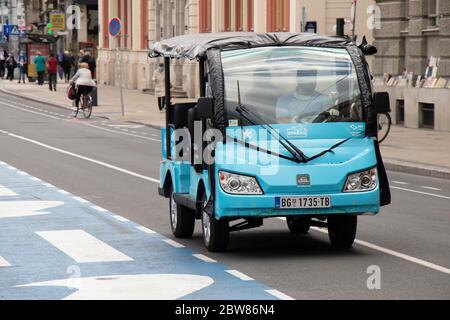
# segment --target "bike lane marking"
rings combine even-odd
[[[0,203],[15,202],[21,206],[29,199],[39,198],[43,201],[59,205],[45,209],[47,215],[8,217],[0,217],[0,252],[2,269],[0,267],[0,289],[3,299],[98,299],[102,300],[117,299],[185,299],[202,300],[206,299],[221,300],[272,300],[277,298],[268,292],[271,288],[257,281],[244,281],[226,271],[231,269],[219,263],[207,263],[194,257],[195,252],[186,247],[178,248],[168,245],[169,239],[131,221],[120,222],[114,218],[115,214],[105,210],[95,210],[96,205],[92,203],[81,203],[75,200],[73,194],[61,194],[55,188],[44,181],[34,181],[31,176],[21,176],[16,169],[6,168],[7,164],[0,164],[0,184],[16,194],[3,197]]]

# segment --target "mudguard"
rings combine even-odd
[[[379,142],[375,140],[374,143],[375,150],[377,159],[377,168],[379,176],[380,186],[380,205],[382,206],[386,206],[390,204],[391,204],[391,195],[389,182],[384,164],[381,154],[380,149]]]

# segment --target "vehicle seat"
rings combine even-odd
[[[188,128],[188,113],[192,108],[196,106],[196,103],[181,103],[179,104],[175,104],[173,107],[173,123],[174,129]]]

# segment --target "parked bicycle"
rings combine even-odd
[[[379,139],[379,143],[383,143],[385,141],[389,134],[391,129],[392,123],[392,119],[390,114],[388,113],[383,113],[378,115],[378,123]]]

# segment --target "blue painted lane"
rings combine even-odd
[[[0,161],[0,299],[199,299],[236,299],[251,300],[255,299],[268,300],[288,297],[221,264],[208,259],[162,236],[53,186],[16,169]]]

